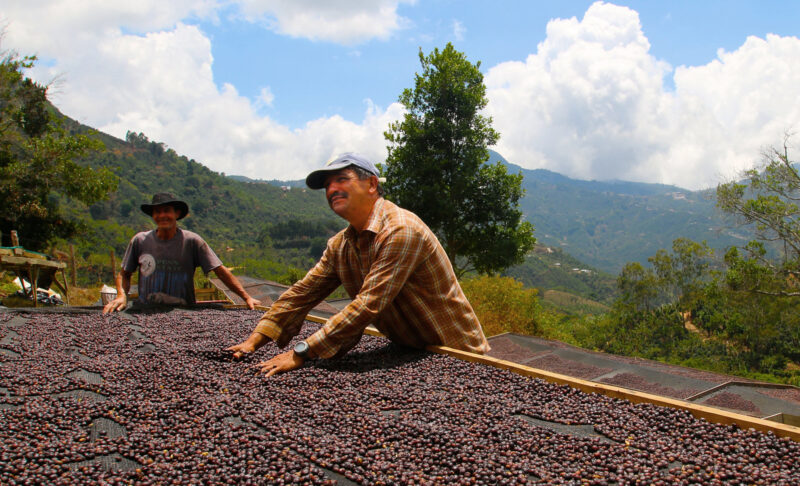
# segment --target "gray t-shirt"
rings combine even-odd
[[[178,229],[176,235],[168,240],[162,240],[157,237],[155,230],[137,233],[129,244],[122,262],[122,269],[132,274],[139,267],[139,279],[138,284],[139,302],[170,302],[160,298],[165,295],[180,299],[190,304],[195,302],[193,275],[196,267],[200,266],[205,274],[222,265],[222,262],[202,238],[194,232]]]

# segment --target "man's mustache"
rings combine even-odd
[[[345,198],[349,197],[348,196],[347,193],[343,192],[335,192],[328,196],[328,203],[331,204],[333,198],[339,196]]]

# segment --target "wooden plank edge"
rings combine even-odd
[[[510,371],[525,376],[539,378],[552,383],[567,385],[588,393],[596,393],[615,398],[625,399],[634,403],[648,403],[687,411],[697,418],[724,425],[735,425],[742,429],[750,428],[764,432],[768,432],[800,442],[800,427],[780,423],[685,401],[651,394],[621,387],[594,382],[534,368],[516,363],[443,346],[427,346],[427,350],[433,352],[450,356],[467,361],[483,364]]]

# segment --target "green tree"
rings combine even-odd
[[[658,250],[655,256],[648,258],[651,268],[645,268],[638,262],[629,263],[624,266],[617,280],[620,296],[616,304],[618,308],[622,307],[638,311],[649,311],[660,306],[675,304],[685,310],[691,309],[692,304],[705,290],[706,283],[712,278],[709,270],[713,251],[705,242],[698,243],[685,238],[679,238],[673,241],[672,252],[662,249]]]
[[[639,262],[632,262],[625,265],[619,275],[617,281],[617,285],[621,295],[615,303],[615,308],[620,310],[625,309],[633,311],[649,311],[658,305],[661,292],[657,278],[652,269],[643,267]]]
[[[33,66],[36,57],[19,58],[15,53],[5,52],[0,63],[0,209],[0,229],[6,244],[11,230],[17,230],[27,248],[37,250],[44,249],[54,237],[68,237],[77,231],[78,225],[64,216],[59,209],[59,197],[68,197],[86,204],[90,204],[107,197],[108,193],[116,190],[117,178],[107,169],[96,170],[77,164],[74,160],[103,147],[100,142],[82,134],[70,135],[60,124],[53,109],[46,100],[46,88],[24,77],[23,70]]]
[[[712,261],[713,251],[705,242],[698,243],[686,238],[679,238],[673,241],[671,254],[663,249],[659,250],[654,257],[647,258],[653,267],[656,276],[666,299],[678,302],[682,308],[689,308],[692,302],[704,289],[705,284],[710,278],[709,270]]]
[[[745,182],[730,182],[717,187],[717,204],[724,211],[738,217],[741,223],[755,227],[758,239],[750,242],[742,249],[732,248],[725,256],[728,267],[728,283],[733,289],[775,296],[800,298],[800,209],[797,204],[800,199],[800,175],[797,168],[789,159],[786,141],[782,150],[773,149],[765,155],[763,167],[747,171]],[[771,258],[767,246],[771,242],[776,242],[781,254],[779,258]]]
[[[392,123],[385,135],[388,145],[388,157],[384,170],[388,198],[419,215],[438,236],[451,261],[458,276],[474,270],[480,273],[495,273],[521,261],[535,243],[532,224],[523,221],[517,204],[525,191],[521,188],[522,174],[510,175],[501,163],[490,165],[487,147],[495,144],[499,136],[491,126],[491,118],[479,114],[487,103],[479,61],[475,66],[449,43],[441,52],[437,47],[429,56],[419,53],[423,73],[415,75],[415,89],[405,89],[399,98],[407,111],[402,121]]]

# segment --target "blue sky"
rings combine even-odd
[[[68,116],[122,138],[127,130],[141,132],[218,171],[268,179],[296,179],[338,153],[357,150],[381,162],[386,154],[382,132],[404,112],[396,101],[403,88],[412,87],[420,47],[425,54],[450,42],[482,68],[487,86],[488,112],[502,138],[495,148],[512,162],[527,168],[544,168],[582,179],[619,179],[674,184],[693,189],[712,186],[759,161],[763,148],[783,144],[785,133],[800,128],[800,4],[792,1],[573,1],[339,0],[141,0],[137,2],[102,0],[6,0],[0,7],[0,17],[7,26],[1,47],[41,58],[29,75],[50,86],[51,99]]]
[[[438,0],[410,5],[399,4],[398,13],[414,22],[392,40],[376,40],[350,45],[345,45],[287,37],[242,20],[225,23],[203,22],[201,27],[211,37],[217,83],[232,82],[243,95],[256,98],[267,79],[275,99],[273,108],[264,112],[296,129],[311,119],[337,114],[357,122],[362,116],[366,97],[383,107],[396,100],[403,89],[412,86],[414,74],[419,70],[419,48],[426,54],[450,41],[473,62],[480,61],[484,70],[503,61],[524,59],[544,39],[547,22],[554,18],[582,17],[593,1],[537,1],[525,0],[475,1]],[[800,31],[800,4],[787,11],[788,1],[650,1],[616,2],[638,11],[644,33],[651,43],[650,53],[674,66],[706,64],[715,58],[718,49],[736,50],[750,34],[764,38],[769,33],[796,37]],[[455,32],[454,22],[459,22],[463,31],[459,36]],[[674,88],[671,78],[665,77],[666,88]]]

